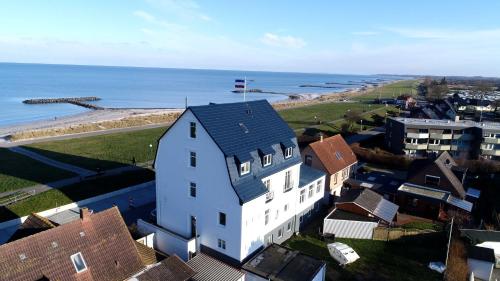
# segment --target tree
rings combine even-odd
[[[362,120],[361,113],[361,112],[357,110],[350,110],[346,113],[345,118],[349,124],[349,125],[352,129],[353,124],[360,122],[361,118]]]

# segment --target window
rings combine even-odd
[[[425,177],[425,183],[429,185],[436,186],[438,186],[440,182],[440,177],[437,176],[427,175]]]
[[[219,212],[219,224],[223,226],[227,225],[226,224],[226,214],[222,212]]]
[[[225,250],[226,248],[226,241],[221,239],[218,239],[218,248]]]
[[[196,156],[196,152],[191,151],[190,154],[190,166],[192,167],[196,167],[196,163],[197,161]]]
[[[289,204],[288,203],[284,205],[284,212],[287,212],[289,207]]]
[[[299,200],[300,203],[303,203],[305,199],[305,190],[303,190],[305,189],[301,190]]]
[[[289,170],[285,172],[285,181],[284,192],[285,192],[289,191],[292,187],[291,174],[291,170]]]
[[[485,133],[483,136],[486,138],[494,138],[495,136],[495,134],[493,133]]]
[[[190,182],[190,196],[195,198],[196,197],[197,189],[196,183],[192,182]]]
[[[265,224],[266,226],[269,222],[269,211],[270,213],[269,209],[265,211]]]
[[[291,231],[291,223],[290,220],[287,224],[287,232]]]
[[[338,174],[338,172],[334,174],[334,184],[337,184]]]
[[[240,166],[240,175],[245,175],[249,173],[250,171],[250,162],[248,161],[243,163]]]
[[[311,184],[308,189],[308,198],[311,198],[313,196],[314,192],[314,185]]]
[[[290,158],[292,155],[292,147],[289,147],[285,149],[285,159]]]
[[[87,267],[82,255],[80,252],[78,252],[70,257],[73,264],[77,273],[87,270]]]
[[[263,156],[263,166],[265,167],[271,165],[272,161],[272,155],[270,154]]]
[[[263,181],[263,183],[268,191],[270,190],[270,179],[267,179]]]
[[[483,149],[486,150],[493,150],[494,148],[494,144],[485,143],[484,145],[483,143]]]
[[[343,180],[347,178],[348,176],[348,172],[347,168],[346,168],[342,170],[342,178]]]
[[[281,238],[283,235],[283,229],[279,229],[278,232],[278,238]]]
[[[305,165],[310,166],[312,165],[312,156],[310,155],[306,155],[305,158]]]
[[[316,185],[316,193],[319,193],[321,191],[322,181],[323,180],[319,180]]]
[[[190,122],[190,137],[192,138],[196,138],[196,123],[194,122]]]
[[[279,217],[279,211],[277,208],[276,213],[275,219],[277,220]]]

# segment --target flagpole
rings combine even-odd
[[[246,100],[246,90],[247,84],[246,75],[244,78],[244,94],[243,92],[244,103]]]

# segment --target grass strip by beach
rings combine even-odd
[[[33,196],[19,202],[4,207],[0,207],[0,222],[28,215],[33,212],[38,212],[64,205],[121,189],[127,187],[154,180],[155,176],[153,171],[148,169],[140,169],[142,170],[128,172],[118,175],[105,177],[86,181],[56,189],[49,190]]]
[[[153,160],[156,152],[158,138],[165,132],[166,127],[160,128],[148,129],[122,133],[117,133],[95,136],[48,142],[38,143],[26,146],[26,148],[50,158],[62,162],[67,163],[91,170],[106,170],[133,164],[132,161],[135,158],[136,163],[142,163]]]
[[[352,100],[361,101],[371,101],[379,97],[383,99],[386,98],[396,98],[401,95],[406,95],[417,96],[417,88],[420,83],[420,80],[404,80],[385,85],[381,87],[375,88],[369,92],[363,94],[357,95]]]
[[[47,165],[20,154],[12,152],[5,148],[0,148],[0,192],[13,191],[22,188],[39,184],[42,184],[76,176],[73,173]]]

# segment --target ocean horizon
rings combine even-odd
[[[235,79],[242,79],[246,77],[249,82],[248,88],[287,94],[319,94],[344,91],[369,84],[403,79],[399,75],[366,75],[278,72],[230,70],[188,69],[144,67],[69,65],[16,63],[0,63],[0,126],[4,126],[50,119],[85,112],[90,110],[70,104],[50,104],[30,105],[21,103],[25,99],[95,96],[102,99],[92,103],[102,107],[119,108],[183,108],[187,97],[188,105],[202,105],[210,102],[221,103],[243,101],[243,94],[233,93]],[[247,93],[246,100],[266,99],[271,102],[287,99],[287,95],[263,93]],[[320,87],[304,87],[304,85],[315,86]]]

